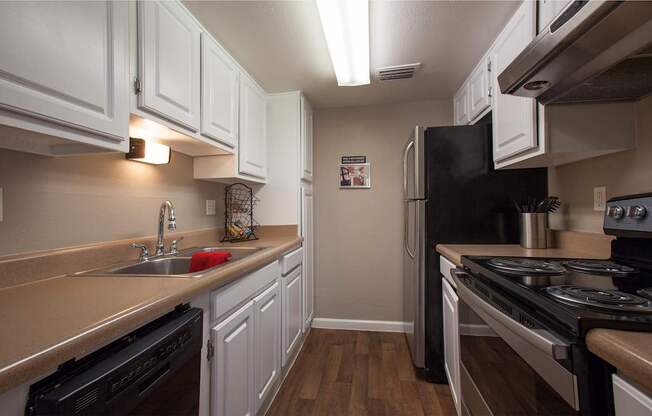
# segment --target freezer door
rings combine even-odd
[[[425,209],[426,201],[405,200],[404,205],[404,234],[403,267],[404,294],[403,307],[406,337],[414,365],[421,368],[425,366],[425,248]]]
[[[404,148],[403,159],[403,199],[408,200],[426,199],[425,182],[424,137],[424,128],[416,126]]]

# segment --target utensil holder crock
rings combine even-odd
[[[519,213],[520,239],[520,245],[525,248],[532,249],[540,249],[547,248],[547,235],[548,217],[547,213]]]

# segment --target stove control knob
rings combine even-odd
[[[629,206],[627,209],[627,216],[634,219],[638,220],[643,218],[645,217],[647,213],[647,209],[643,206],[639,205],[632,205],[634,206]]]
[[[617,220],[621,219],[624,215],[625,214],[625,210],[620,206],[609,206],[607,212],[607,216]]]

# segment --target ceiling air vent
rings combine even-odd
[[[378,68],[377,73],[379,80],[383,81],[387,80],[404,79],[413,78],[414,74],[421,64],[419,63],[410,64],[393,66]]]

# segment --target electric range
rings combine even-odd
[[[613,368],[589,352],[585,343],[585,335],[593,328],[607,328],[642,331],[652,331],[652,212],[652,193],[609,199],[604,220],[604,232],[617,237],[611,242],[611,258],[600,260],[577,258],[572,259],[470,256],[462,258],[463,267],[452,271],[459,297],[460,379],[462,402],[465,412],[471,415],[492,414],[533,415],[613,415],[611,375]]]

